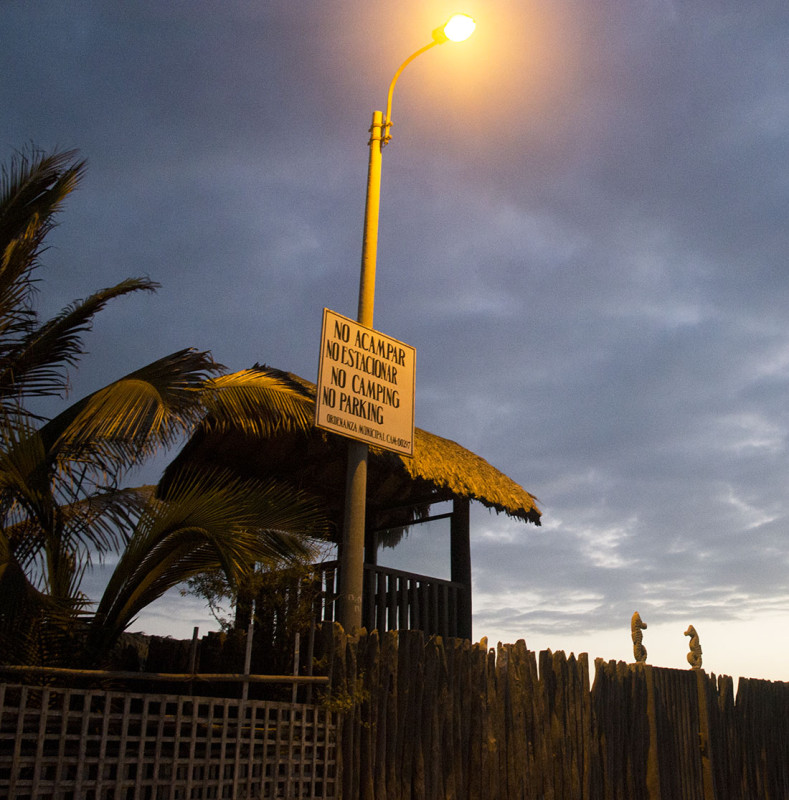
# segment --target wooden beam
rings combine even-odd
[[[34,666],[0,665],[0,672],[16,674],[30,674],[91,679],[164,681],[171,682],[230,682],[321,684],[328,683],[328,677],[317,676],[275,675],[208,673],[154,673],[125,671],[87,670]]]
[[[458,597],[458,636],[465,639],[472,640],[472,599],[470,535],[470,502],[468,498],[461,498],[455,497],[453,501],[453,510],[451,524],[451,580],[460,584],[464,587]]]

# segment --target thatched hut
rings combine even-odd
[[[414,628],[471,638],[471,580],[469,503],[473,500],[516,519],[539,526],[541,513],[533,496],[487,461],[452,441],[416,428],[413,457],[370,447],[368,463],[363,626],[381,629]],[[342,547],[347,451],[347,439],[314,428],[308,433],[281,430],[263,438],[238,430],[213,431],[209,423],[197,431],[166,471],[159,488],[164,494],[174,473],[188,463],[206,464],[231,470],[241,477],[275,478],[316,496],[324,503],[338,547]],[[378,567],[377,556],[380,542],[394,547],[408,527],[440,518],[449,520],[451,577],[449,581]],[[323,618],[333,619],[337,587],[337,563],[322,564],[324,596]],[[264,367],[271,373],[297,387],[314,403],[315,385],[288,373]],[[450,500],[451,512],[431,517],[431,507]]]

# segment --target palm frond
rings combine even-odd
[[[321,509],[313,500],[286,487],[236,479],[223,471],[195,470],[177,476],[169,500],[152,503],[150,513],[144,516],[127,545],[109,581],[91,623],[90,646],[93,652],[104,651],[133,620],[139,611],[176,585],[201,572],[221,568],[231,585],[257,562],[293,562],[308,558],[312,551],[308,537],[325,534],[326,522]]]
[[[29,153],[19,152],[0,175],[0,359],[36,325],[36,317],[32,309],[32,297],[35,291],[35,284],[32,277],[46,235],[55,226],[55,218],[68,194],[76,188],[84,173],[85,162],[77,160],[76,150],[46,155],[32,148]]]
[[[128,537],[154,492],[154,487],[117,489],[110,487],[85,486],[74,475],[82,466],[65,461],[64,465],[53,465],[38,431],[32,429],[6,428],[0,427],[3,439],[0,448],[0,521],[13,556],[26,571],[32,570],[43,577],[47,570],[46,563],[56,550],[61,554],[76,553],[79,561],[89,565],[94,554],[100,558],[106,553],[117,550]]]
[[[38,217],[46,227],[45,234],[54,223],[53,215],[59,211],[66,196],[74,190],[84,175],[85,161],[77,160],[77,151],[73,150],[46,155],[32,147],[29,153],[19,152],[7,167],[3,168],[0,177],[0,247],[18,236],[26,229],[31,218]]]
[[[203,401],[207,412],[206,427],[210,429],[238,429],[254,435],[271,435],[274,431],[310,430],[314,416],[314,402],[306,388],[283,372],[258,365],[252,368],[216,377],[205,382]]]
[[[154,486],[132,488],[112,489],[105,488],[94,492],[72,503],[59,505],[61,526],[60,537],[72,551],[79,553],[81,565],[90,567],[95,556],[101,561],[106,554],[119,551],[129,540],[133,530],[148,507],[154,492]]]
[[[35,630],[41,618],[43,599],[39,592],[32,586],[21,567],[11,554],[7,539],[0,530],[0,662],[8,664],[36,664]]]
[[[43,533],[41,528],[33,519],[26,518],[4,528],[3,533],[6,539],[6,546],[14,560],[23,570],[28,570],[37,558],[44,546]]]
[[[103,488],[92,493],[75,503],[64,507],[64,518],[74,537],[89,546],[100,555],[117,550],[127,542],[139,520],[147,510],[155,492],[155,486],[148,485],[139,487],[113,488]],[[78,525],[71,521],[78,521]]]
[[[8,353],[18,346],[19,342],[35,328],[37,317],[32,305],[32,296],[34,292],[34,283],[30,274],[33,268],[38,247],[39,219],[35,218],[31,222],[27,231],[6,245],[0,253],[0,358],[4,363],[8,357]]]
[[[36,541],[41,547],[46,530],[52,530],[57,505],[52,494],[45,448],[38,432],[31,428],[0,426],[0,507],[3,511],[2,524],[4,528],[14,530],[17,525],[22,525],[9,540],[17,547],[32,548],[31,542]],[[21,532],[26,534],[23,541]]]
[[[83,351],[82,334],[91,329],[93,317],[112,299],[138,291],[154,292],[160,285],[146,278],[126,279],[113,287],[105,288],[85,299],[74,303],[67,307],[47,323],[28,332],[16,347],[5,353],[0,361],[0,399],[25,395],[32,397],[41,396],[62,395],[65,391],[68,367],[75,365]]]
[[[123,470],[139,463],[161,447],[171,445],[202,418],[201,388],[207,376],[220,368],[207,353],[186,349],[161,359],[128,375],[79,401],[41,427],[41,436],[52,458],[59,461],[74,460],[88,462],[115,478]]]
[[[77,629],[75,624],[87,605],[86,599],[78,590],[61,599],[38,590],[29,579],[25,571],[11,553],[4,532],[0,529],[0,662],[5,663],[36,665],[40,664],[55,665],[67,663],[75,652]]]

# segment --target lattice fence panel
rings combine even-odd
[[[24,800],[199,800],[210,798],[313,798],[327,800],[336,797],[336,719],[319,706],[233,699],[141,694],[0,684],[0,796]]]

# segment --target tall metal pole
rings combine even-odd
[[[339,622],[348,633],[362,626],[362,602],[366,511],[368,445],[349,439],[346,481],[345,512],[342,545],[340,551]],[[382,150],[385,135],[382,112],[374,111],[370,131],[368,173],[358,306],[357,322],[369,328],[373,327],[382,158]]]
[[[474,21],[466,15],[454,15],[445,25],[433,31],[432,41],[412,54],[400,65],[389,86],[386,117],[379,111],[374,111],[370,130],[368,174],[357,320],[359,324],[372,329],[373,325],[381,179],[382,150],[390,138],[392,98],[395,85],[404,68],[415,58],[435,46],[450,41],[461,41],[470,36],[474,28]],[[368,448],[365,443],[349,440],[343,537],[339,554],[340,567],[338,620],[348,633],[361,627],[364,566]],[[455,28],[459,22],[462,32]]]
[[[378,233],[381,185],[382,151],[386,132],[382,112],[374,111],[370,131],[368,173],[359,291],[357,322],[369,328],[373,326]]]

